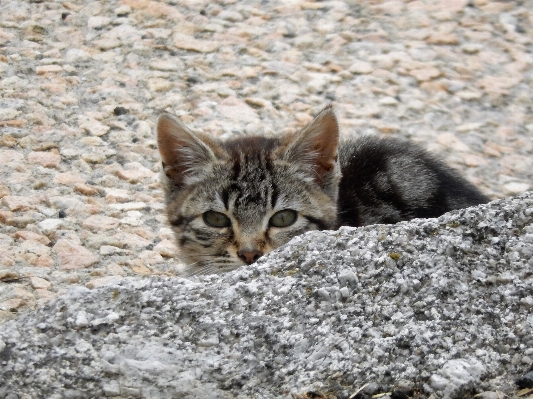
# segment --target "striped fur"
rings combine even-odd
[[[165,188],[168,219],[175,233],[181,256],[189,268],[188,274],[208,274],[229,271],[251,261],[251,254],[262,255],[286,243],[295,236],[311,230],[334,229],[341,225],[357,226],[378,223],[393,223],[418,217],[434,217],[451,210],[486,202],[486,198],[473,186],[426,152],[408,142],[370,137],[339,143],[338,125],[332,107],[326,107],[306,129],[294,135],[275,138],[259,137],[247,137],[224,141],[217,141],[191,131],[177,119],[165,113],[158,121],[158,142],[163,164],[161,177]],[[296,211],[296,222],[286,227],[274,227],[270,221],[272,216],[282,210]],[[211,227],[202,216],[209,211],[221,212],[232,222],[226,227]]]

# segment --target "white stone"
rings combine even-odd
[[[126,254],[130,252],[114,246],[106,245],[102,245],[99,250],[99,254],[103,256],[106,256],[120,254]]]
[[[372,65],[370,63],[363,61],[357,61],[351,65],[348,70],[352,73],[357,74],[367,74],[371,73],[374,69]]]
[[[122,189],[113,188],[110,188],[106,189],[106,201],[111,202],[127,202],[131,197],[131,195],[128,190]]]
[[[483,49],[483,45],[478,43],[467,43],[461,46],[462,51],[468,54],[473,54],[477,53]]]
[[[109,207],[116,210],[123,211],[138,210],[143,209],[147,206],[146,203],[142,202],[127,202],[129,203],[114,204],[110,204]]]
[[[54,231],[58,230],[63,224],[64,223],[63,219],[46,219],[38,223],[38,227],[41,229],[43,233],[47,235]]]
[[[88,19],[88,27],[92,29],[101,29],[105,27],[110,24],[111,20],[111,18],[102,16],[93,16]]]
[[[398,104],[400,102],[393,97],[388,96],[379,100],[379,103],[382,105],[393,106]]]
[[[182,61],[176,58],[177,59],[168,60],[152,59],[149,64],[150,68],[155,70],[164,71],[177,71],[183,69],[184,65]]]
[[[154,251],[158,252],[161,256],[171,258],[175,257],[177,253],[177,249],[175,244],[171,241],[167,239],[164,239],[154,247]]]
[[[88,326],[89,322],[86,311],[81,310],[83,311],[78,312],[75,322],[76,326],[80,327],[84,327]]]
[[[90,54],[85,51],[81,49],[76,48],[72,48],[68,50],[67,51],[65,55],[65,59],[69,62],[75,63],[76,62],[88,60],[90,59]]]
[[[529,183],[514,181],[516,182],[510,182],[506,184],[503,185],[503,193],[508,196],[516,195],[517,194],[530,190],[530,185]]]
[[[141,219],[143,215],[141,212],[134,210],[130,211],[127,211],[127,216],[121,219],[120,222],[123,224],[125,224],[133,226],[139,226],[143,224],[143,222]]]
[[[10,120],[15,118],[22,113],[22,112],[12,108],[0,108],[0,120]]]
[[[110,127],[103,124],[92,118],[82,115],[78,116],[79,123],[79,127],[90,133],[91,135],[96,136],[103,136],[109,131]]]

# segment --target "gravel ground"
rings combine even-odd
[[[194,281],[168,277],[127,278],[116,284],[92,290],[80,287],[37,310],[5,323],[0,330],[0,397],[9,399],[32,398],[227,398],[246,399],[297,398],[293,393],[307,399],[352,399],[360,388],[358,399],[370,399],[369,395],[384,394],[381,399],[435,398],[476,398],[480,399],[533,398],[533,389],[518,390],[514,380],[520,377],[522,388],[533,387],[533,340],[533,191],[522,196],[447,214],[438,219],[420,219],[404,223],[305,234],[251,266],[218,276],[206,276]]]
[[[175,275],[181,271],[170,231],[165,222],[161,189],[157,179],[158,159],[153,129],[157,113],[162,109],[175,113],[192,128],[220,136],[288,131],[302,127],[327,103],[334,102],[344,135],[374,133],[406,137],[421,143],[458,169],[493,199],[520,193],[533,187],[533,86],[533,1],[444,0],[438,1],[326,1],[322,2],[280,1],[195,1],[161,2],[147,0],[91,1],[2,0],[0,4],[0,275],[0,320],[10,319],[39,306],[78,285],[92,289],[128,276]]]

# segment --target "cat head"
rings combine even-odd
[[[329,105],[304,129],[298,133],[274,138],[254,136],[222,141],[192,131],[170,114],[161,114],[157,126],[158,145],[162,160],[161,177],[166,197],[168,220],[175,234],[181,257],[188,266],[190,274],[207,274],[223,272],[254,262],[261,256],[286,243],[292,238],[310,230],[332,229],[336,227],[338,185],[341,177],[337,156],[339,135],[337,119]]]

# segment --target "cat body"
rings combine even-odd
[[[181,257],[194,273],[205,274],[224,272],[256,261],[259,257],[288,242],[291,238],[312,230],[336,229],[340,226],[358,226],[380,223],[394,223],[419,217],[437,217],[448,211],[488,202],[487,198],[455,172],[412,143],[395,139],[367,137],[339,142],[338,122],[330,105],[299,133],[277,137],[244,137],[221,141],[191,131],[170,114],[163,114],[158,121],[158,144],[162,159],[162,180],[165,190],[168,219],[175,233]]]
[[[339,154],[342,176],[339,187],[338,211],[337,226],[358,226],[374,224],[391,224],[415,218],[433,218],[455,209],[460,209],[488,202],[488,198],[481,194],[478,189],[429,153],[411,142],[392,138],[380,138],[372,136],[367,136],[342,142],[339,146]]]

